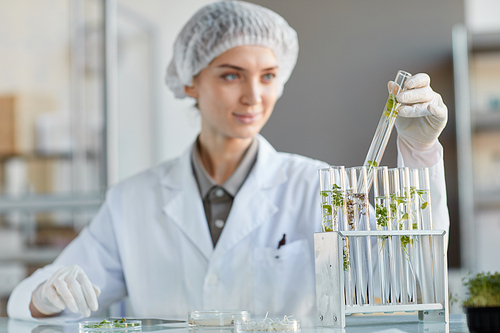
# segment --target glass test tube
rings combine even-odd
[[[332,185],[331,182],[330,168],[318,169],[320,181],[320,196],[321,200],[320,205],[322,220],[322,232],[334,231],[332,211],[333,212],[331,200]]]
[[[434,303],[435,299],[434,272],[434,251],[432,237],[428,236],[423,236],[413,243],[415,257],[414,262],[417,273],[417,285],[420,293],[421,301],[423,303]],[[432,230],[432,214],[430,192],[430,185],[429,172],[428,168],[410,169],[410,177],[414,216],[417,229],[424,230]]]
[[[405,83],[407,79],[411,77],[410,73],[400,70],[399,70],[394,81],[396,84],[395,89],[390,93],[385,106],[367,154],[363,165],[367,167],[368,175],[368,189],[370,189],[373,177],[373,168],[379,166],[381,160],[389,139],[396,119],[398,114],[398,109],[400,105],[396,99],[397,94],[405,90]]]
[[[402,272],[402,303],[416,303],[417,299],[416,284],[416,275],[414,270],[413,255],[413,245],[414,241],[413,236],[407,235],[398,237],[400,238],[400,251],[402,259],[401,274]],[[412,230],[417,228],[414,222],[414,213],[412,210],[412,193],[410,183],[410,172],[408,167],[398,168],[400,189],[399,194],[396,198],[396,207],[398,219],[397,223],[399,230]]]
[[[392,230],[392,220],[391,213],[388,167],[386,166],[374,168],[374,176],[373,180],[374,192],[376,225],[377,231],[383,231]],[[381,305],[393,303],[394,299],[390,295],[394,293],[390,291],[393,284],[391,281],[391,274],[394,270],[392,258],[391,237],[387,236],[377,236],[377,249],[379,278]]]
[[[347,188],[346,199],[347,216],[349,227],[352,227],[355,231],[362,230],[370,230],[368,193],[367,184],[367,171],[365,166],[355,167],[346,169],[346,184]],[[354,264],[356,268],[356,300],[358,305],[367,304],[374,304],[373,291],[373,275],[372,266],[371,243],[370,235],[365,237],[355,237],[355,244],[351,244],[351,261],[354,260]]]
[[[433,230],[432,219],[432,215],[431,200],[430,189],[429,168],[417,168],[410,170],[410,179],[416,214],[415,215],[415,223],[417,223],[417,229],[422,230]]]
[[[346,195],[346,185],[345,170],[344,166],[332,166],[329,168],[330,174],[330,181],[332,185],[332,215],[334,223],[338,228],[337,230],[350,230],[347,222]],[[345,283],[344,284],[346,305],[351,306],[355,304],[354,296],[355,286],[355,273],[351,267],[350,242],[349,238],[346,236],[343,246],[343,253],[344,279]]]
[[[319,169],[320,187],[320,205],[322,220],[322,232],[329,232],[343,230],[347,230],[347,226],[343,226],[346,214],[346,201],[345,170],[344,166],[332,166],[328,168]],[[354,278],[352,270],[350,268],[350,262],[349,239],[345,238],[343,246],[343,262],[345,275],[344,279],[345,298],[347,306],[355,304],[354,299]]]
[[[390,243],[392,253],[390,266],[394,268],[391,272],[391,304],[397,304],[401,302],[402,298],[402,274],[403,256],[401,248],[401,242],[399,237],[391,237],[391,245]],[[392,230],[399,230],[398,222],[401,214],[398,208],[397,197],[400,197],[400,185],[399,170],[395,168],[388,169],[389,181],[390,203],[390,209],[389,214],[391,218]]]

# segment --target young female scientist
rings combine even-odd
[[[321,230],[317,170],[327,164],[301,156],[276,152],[259,133],[269,118],[295,65],[298,53],[297,34],[282,17],[268,9],[250,3],[226,1],[210,4],[198,11],[185,26],[175,42],[173,58],[168,68],[166,82],[177,98],[193,97],[201,116],[201,131],[197,139],[183,155],[122,182],[110,189],[100,210],[93,220],[53,263],[37,271],[18,286],[12,294],[8,306],[8,316],[25,319],[74,313],[88,317],[91,312],[128,296],[135,316],[185,318],[188,311],[206,309],[245,309],[260,317],[268,311],[274,316],[288,314],[303,319],[313,316],[316,308],[313,245],[313,233]],[[447,109],[439,95],[431,90],[427,74],[417,74],[407,82],[408,91],[397,95],[398,100],[406,104],[400,111],[397,123],[400,166],[430,167],[434,190],[432,194],[434,218],[440,229],[448,229],[441,146],[437,140],[447,120]]]

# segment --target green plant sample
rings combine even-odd
[[[407,235],[404,235],[400,237],[402,249],[409,258],[409,254],[407,246],[413,244],[413,240]]]
[[[463,279],[463,283],[468,289],[468,299],[462,303],[467,307],[500,307],[500,274],[496,272],[492,274],[489,272],[487,273],[480,273],[473,277]]]
[[[418,198],[418,201],[417,201],[419,204],[421,209],[423,210],[427,208],[428,204],[427,200],[423,197],[424,195],[428,194],[428,190],[418,190],[413,187],[410,187],[410,197],[413,201],[414,200]]]
[[[103,321],[85,325],[84,328],[123,328],[140,326],[140,323],[136,322],[127,322],[125,318],[121,318],[123,319],[118,319],[113,321],[104,319]]]
[[[346,193],[346,200],[347,221],[349,230],[355,230],[355,226],[354,223],[355,219],[355,215],[358,214],[358,219],[360,219],[361,215],[365,215],[368,210],[367,204],[365,200],[365,194],[361,193],[353,193],[352,190]],[[347,247],[344,251],[344,270],[349,271],[350,261],[349,248]]]
[[[322,212],[323,228],[325,232],[329,232],[334,230],[334,226],[338,223],[337,219],[339,210],[343,205],[344,201],[344,196],[339,185],[335,184],[332,187],[332,191],[321,191],[322,203],[321,202]],[[330,198],[331,204],[329,201]]]
[[[361,215],[365,215],[368,209],[367,204],[365,200],[365,193],[354,193],[349,190],[346,196],[347,220],[350,230],[355,230],[355,224],[354,226],[355,216],[358,212],[358,219],[360,219]]]
[[[388,220],[389,216],[387,208],[382,204],[376,204],[376,222],[379,229],[380,230],[385,230],[382,228],[387,228],[388,226]],[[385,235],[379,236],[378,237],[382,242],[381,248],[380,251],[384,248],[386,239],[390,236]]]
[[[398,114],[396,109],[399,103],[397,101],[396,97],[391,93],[388,98],[387,100],[385,109],[383,114],[387,117],[391,116],[391,112],[392,113],[392,117],[397,117]],[[394,112],[391,111],[395,110],[394,111]]]
[[[380,227],[387,227],[388,225],[388,213],[387,208],[383,206],[380,204],[376,204],[376,217],[377,225]]]
[[[408,206],[408,191],[405,191],[404,196],[398,196],[395,194],[390,194],[391,200],[390,207],[392,220],[396,222],[396,226],[398,230],[403,230],[404,224],[409,218],[411,213],[415,221],[416,215],[416,211],[412,207]],[[414,187],[410,187],[409,192],[410,202],[414,202],[414,199],[417,205],[419,205],[422,210],[426,209],[428,207],[428,203],[423,196],[428,193],[428,190],[418,190]],[[408,235],[400,236],[401,245],[404,252],[409,258],[408,245],[413,245],[413,238]],[[407,208],[407,212],[403,213],[398,220],[398,212],[405,208],[405,204]],[[418,222],[412,222],[411,228],[414,230],[418,229]]]
[[[329,200],[331,196],[331,191],[321,191],[321,199],[322,219],[323,231],[333,231],[332,211],[332,207],[329,201]]]
[[[349,271],[350,261],[349,249],[347,249],[347,246],[344,246],[343,251],[343,263],[344,271]],[[347,243],[348,245],[348,242]]]
[[[344,196],[341,190],[340,186],[339,186],[336,184],[334,184],[332,190],[332,205],[336,207],[342,207],[344,202]]]

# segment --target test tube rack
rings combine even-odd
[[[396,230],[392,231],[343,231],[323,232],[314,234],[316,287],[318,318],[318,327],[346,328],[346,315],[358,313],[362,314],[404,312],[413,312],[418,311],[418,319],[424,322],[449,322],[448,280],[447,257],[445,231],[441,230]],[[378,302],[373,299],[364,304],[346,304],[345,271],[343,250],[346,240],[357,241],[357,239],[375,239],[382,236],[391,239],[396,239],[402,236],[408,236],[421,244],[430,244],[432,248],[428,260],[432,261],[433,271],[431,276],[433,293],[432,302],[423,303],[422,290],[425,291],[426,286],[417,281],[420,285],[418,297],[411,301],[395,299],[394,294],[388,302]],[[373,274],[373,285],[379,284],[383,277],[379,269],[378,274]],[[398,281],[391,281],[392,285],[403,286],[406,282],[402,279]],[[425,260],[416,260],[416,265],[423,265]],[[415,256],[414,252],[409,252],[408,256]],[[378,258],[381,254],[380,250],[376,251]],[[371,253],[371,248],[366,252]],[[374,267],[368,267],[373,271]],[[408,258],[413,261],[414,257]]]

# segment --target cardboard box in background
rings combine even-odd
[[[479,193],[495,192],[500,192],[500,145],[498,144],[500,141],[500,132],[494,131],[477,133],[473,138],[473,156],[474,168],[475,190]]]
[[[480,113],[491,112],[500,112],[500,52],[486,52],[481,54],[477,54],[472,57],[470,72],[472,96],[471,104],[473,109]]]
[[[14,111],[13,100],[12,98],[0,96],[0,155],[9,155],[13,153],[15,149],[16,143],[15,145],[14,122]]]
[[[29,154],[35,152],[35,126],[37,117],[43,113],[52,112],[56,109],[56,105],[53,99],[47,96],[32,94],[10,94],[8,95],[0,95],[0,156],[10,155]]]
[[[31,191],[37,194],[48,194],[53,192],[54,188],[54,164],[58,162],[51,159],[39,158],[28,159],[28,181]]]
[[[12,157],[19,158],[25,161],[28,170],[23,183],[28,184],[18,191],[22,192],[26,191],[38,193],[49,193],[52,188],[53,174],[51,167],[53,161],[36,158],[36,137],[35,132],[37,119],[41,114],[52,113],[56,110],[56,104],[53,99],[45,95],[22,93],[0,95],[0,194],[11,194],[6,187],[6,177],[10,177],[9,176],[5,166]]]

